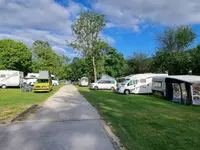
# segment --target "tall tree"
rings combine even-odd
[[[192,28],[191,28],[187,26],[180,26],[173,28],[174,27],[169,27],[165,29],[163,34],[157,35],[156,40],[158,44],[157,49],[158,47],[158,50],[175,51],[177,52],[182,51],[189,47],[192,43],[196,37],[196,35]]]
[[[164,33],[160,35],[158,35],[156,39],[158,43],[158,50],[153,58],[154,69],[155,67],[159,71],[168,71],[170,75],[171,74],[186,74],[190,69],[190,58],[189,54],[185,51],[192,43],[196,37],[196,35],[194,31],[190,27],[186,26],[179,26],[175,28],[170,27],[170,28],[165,29]]]
[[[142,53],[135,53],[131,56],[128,58],[127,63],[129,67],[129,74],[133,74],[142,73],[152,72],[152,66],[151,68],[152,61],[148,54],[144,53],[140,52]]]
[[[105,68],[105,73],[113,77],[119,77],[123,74],[122,70],[123,72],[122,68],[123,69],[125,65],[125,61],[123,55],[123,54],[117,52],[115,48],[111,47],[109,47],[109,48],[106,52],[104,60],[105,60],[104,64]]]
[[[25,73],[29,72],[31,68],[31,53],[27,46],[20,42],[16,42],[12,40],[0,40],[0,69],[9,69],[22,71]]]
[[[60,56],[55,53],[52,49],[48,43],[49,42],[43,41],[35,41],[33,44],[32,48],[33,58],[33,63],[32,68],[33,70],[38,72],[40,70],[47,70],[51,72],[53,74],[59,77],[60,78],[64,78],[63,71],[64,70],[66,66],[65,66],[68,62],[69,60],[70,59],[65,56]]]
[[[68,42],[69,47],[70,46],[84,56],[90,58],[93,66],[94,80],[95,82],[97,79],[97,74],[96,63],[95,59],[96,53],[99,53],[99,51],[95,50],[95,43],[97,43],[100,39],[99,34],[102,29],[106,26],[106,21],[105,23],[104,15],[101,15],[95,12],[87,11],[82,13],[81,13],[79,18],[76,20],[72,26],[72,30],[74,35],[76,38],[76,40],[72,42]]]

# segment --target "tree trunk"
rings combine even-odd
[[[94,82],[98,81],[97,80],[97,75],[96,68],[95,59],[96,58],[92,57],[93,68],[94,72]]]

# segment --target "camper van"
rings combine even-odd
[[[23,72],[12,70],[0,70],[0,87],[4,88],[9,87],[19,87],[23,82],[23,76],[24,78]]]
[[[158,74],[150,73],[146,73],[144,74],[139,74],[133,75],[129,77],[129,80],[124,81],[126,82],[121,83],[121,85],[117,87],[117,92],[123,94],[131,94],[129,93],[138,94],[145,94],[152,93],[152,78],[156,76],[167,76],[167,74]]]
[[[86,88],[89,84],[89,79],[86,77],[82,77],[80,80],[80,84],[78,85],[82,86],[86,86]]]
[[[50,92],[52,89],[52,81],[51,76],[48,71],[40,71],[39,74],[39,76],[36,81],[34,85],[34,92]]]
[[[171,101],[187,105],[193,104],[191,105],[200,105],[200,76],[184,75],[175,75],[177,76],[155,77],[153,79],[152,90],[157,96],[157,93],[161,93],[162,96],[166,99],[170,101]]]

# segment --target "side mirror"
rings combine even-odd
[[[128,86],[130,86],[129,82],[127,85]]]

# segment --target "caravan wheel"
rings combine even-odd
[[[5,84],[1,86],[3,87],[1,88],[6,89],[6,85]]]

